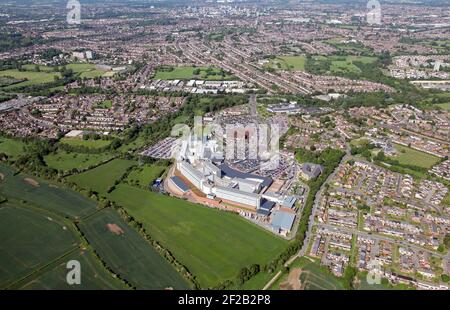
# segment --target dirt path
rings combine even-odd
[[[0,182],[4,181],[5,177],[4,174],[0,173]]]
[[[300,280],[300,276],[302,272],[301,268],[295,268],[289,272],[289,274],[287,278],[284,282],[280,284],[280,290],[301,290],[302,286]]]
[[[29,178],[25,178],[24,181],[30,185],[34,187],[39,187],[40,185],[36,180]]]

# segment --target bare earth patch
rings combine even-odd
[[[109,223],[106,225],[109,231],[117,235],[121,235],[125,233],[124,232],[117,224],[113,224]]]
[[[4,181],[5,177],[1,172],[0,175],[0,182]]]
[[[286,281],[280,284],[280,289],[283,290],[301,290],[302,286],[300,280],[300,276],[302,272],[303,271],[299,268],[295,268],[289,272],[288,279],[287,277]]]
[[[38,182],[36,180],[29,178],[25,178],[24,181],[30,185],[34,187],[38,187],[40,186]]]

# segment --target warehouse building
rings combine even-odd
[[[240,204],[248,205],[259,209],[260,205],[261,195],[253,193],[249,193],[233,188],[220,186],[216,186],[214,189],[216,197],[219,198]]]
[[[197,188],[203,191],[203,186],[207,181],[206,179],[201,172],[196,169],[190,164],[185,161],[182,161],[177,163],[178,169],[182,174],[185,177]]]

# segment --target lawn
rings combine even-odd
[[[450,102],[448,103],[436,104],[435,106],[441,107],[440,108],[445,110],[450,111]]]
[[[200,67],[193,67],[189,66],[185,67],[169,67],[165,66],[157,69],[154,79],[169,80],[173,80],[177,79],[182,80],[198,79],[205,80],[232,80],[238,79],[231,75],[227,74],[216,68]],[[199,74],[195,74],[195,70],[199,70]]]
[[[139,289],[163,289],[169,287],[177,289],[185,289],[189,288],[188,284],[164,258],[146,241],[133,229],[128,226],[114,209],[104,209],[80,224],[80,227],[89,242],[94,248],[99,255],[113,271],[128,281],[134,286]],[[117,230],[113,232],[108,226],[115,225]]]
[[[116,159],[90,170],[80,174],[70,176],[66,179],[70,182],[73,182],[82,188],[87,190],[91,190],[104,195],[108,190],[108,189],[114,185],[115,181],[121,178],[130,167],[136,165],[136,162],[122,159]]]
[[[305,62],[306,60],[305,56],[281,56],[276,58],[280,59],[285,62],[287,66],[289,69],[298,70],[304,70],[305,66]]]
[[[113,277],[101,264],[91,251],[83,250],[78,250],[68,255],[68,256],[42,271],[35,274],[15,288],[19,289],[36,290],[50,290],[54,289],[63,290],[97,290],[126,289],[126,286],[118,279]],[[71,260],[75,260],[79,261],[82,269],[81,284],[79,285],[71,285],[67,284],[66,277],[68,270],[66,267],[67,262]]]
[[[18,87],[49,83],[54,81],[54,77],[56,76],[60,77],[60,73],[48,72],[19,71],[16,69],[6,70],[0,71],[0,76],[8,76],[12,77],[16,79],[27,79],[25,81],[5,87],[3,87],[7,90],[12,89]]]
[[[53,153],[48,155],[43,158],[48,166],[55,169],[66,172],[76,169],[83,170],[88,168],[92,166],[95,166],[104,161],[111,159],[113,155],[109,153],[92,154],[76,153],[70,153],[63,151],[58,151],[57,153]]]
[[[4,153],[9,157],[13,159],[17,159],[16,158],[24,153],[25,143],[19,140],[12,139],[0,137],[0,153]]]
[[[237,215],[190,203],[186,201],[155,193],[127,185],[120,184],[108,197],[126,209],[128,213],[142,223],[147,232],[167,249],[184,265],[196,276],[201,287],[206,288],[215,286],[225,280],[234,278],[240,269],[255,263],[262,264],[267,263],[285,249],[287,242],[245,220]]]
[[[85,78],[89,79],[97,77],[104,76],[107,71],[96,69],[95,65],[94,64],[86,63],[73,63],[66,66],[67,69],[72,69],[75,73],[79,74],[81,78]]]
[[[128,175],[127,180],[131,185],[146,186],[150,185],[158,178],[163,174],[167,167],[163,166],[153,165],[147,165],[141,166],[136,168]]]
[[[26,201],[40,208],[54,212],[64,216],[75,217],[81,217],[90,214],[96,210],[96,203],[69,189],[63,188],[59,185],[50,184],[36,177],[22,174],[14,175],[14,170],[7,166],[0,164],[0,171],[3,175],[4,179],[0,184],[0,194],[17,199],[22,201]]]
[[[397,160],[401,164],[413,165],[425,168],[430,168],[434,165],[439,162],[440,159],[437,157],[402,145],[394,144],[397,151],[399,154],[390,158]]]
[[[87,140],[76,138],[63,138],[59,141],[62,143],[67,144],[74,147],[81,147],[79,146],[86,147],[96,149],[98,149],[106,147],[110,145],[111,144],[111,140],[101,140],[103,139],[93,140],[94,139]]]
[[[320,266],[316,261],[312,261],[305,257],[301,257],[296,259],[289,267],[290,272],[295,269],[299,268],[303,271],[300,275],[300,281],[305,284],[305,290],[343,290],[344,288],[342,281],[342,279],[335,276],[328,271],[326,267]],[[285,273],[272,285],[271,289],[279,290],[281,284],[287,280],[289,274]]]
[[[14,205],[8,202],[0,205],[0,242],[1,246],[0,265],[0,288],[4,288],[10,285],[14,282],[27,275],[76,247],[78,241],[73,232],[65,228],[64,224],[53,218],[50,218],[30,210],[22,208],[18,208]]]

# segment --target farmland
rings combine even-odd
[[[72,290],[77,289],[89,290],[98,289],[124,289],[127,287],[117,279],[112,277],[109,273],[94,256],[90,251],[84,250],[76,250],[57,262],[46,268],[42,272],[38,272],[29,279],[14,287],[21,289],[43,290],[56,289],[68,289]],[[66,263],[71,260],[75,260],[79,261],[82,268],[82,279],[80,285],[71,285],[67,284],[66,277],[67,272]]]
[[[13,175],[14,171],[10,168],[0,164],[0,171],[5,177],[4,181],[0,184],[0,194],[25,201],[28,203],[39,206],[39,207],[65,216],[78,217],[86,215],[96,210],[96,204],[92,201],[71,190],[58,187],[43,181],[35,177],[32,177],[22,174]]]
[[[336,277],[327,271],[325,267],[321,266],[316,262],[304,257],[296,259],[290,266],[290,272],[297,272],[302,288],[306,290],[340,290],[344,289],[342,279]],[[281,289],[279,288],[289,289],[288,280],[288,274],[284,273],[273,285],[270,289]],[[289,281],[289,285],[295,284],[290,282],[295,282],[297,280],[290,278],[295,281]]]
[[[63,138],[59,141],[62,143],[67,144],[74,147],[78,147],[81,146],[94,149],[98,149],[106,147],[110,145],[112,141],[108,140],[101,140],[103,139],[93,140],[94,139],[87,140],[75,138]]]
[[[23,208],[18,208],[10,202],[0,205],[0,236],[2,248],[0,259],[0,287],[6,287],[13,281],[23,277],[30,273],[34,270],[55,259],[74,248],[77,244],[77,238],[71,231],[65,228],[64,223],[59,222],[54,218],[47,217],[36,212]]]
[[[86,220],[80,226],[91,245],[95,248],[97,252],[113,271],[129,281],[132,285],[139,289],[162,289],[168,287],[172,287],[176,289],[188,288],[188,284],[185,281],[167,261],[163,258],[135,231],[127,226],[120,216],[113,210],[109,209],[105,209]],[[108,229],[112,225],[116,225],[116,230]]]
[[[401,164],[406,164],[413,165],[425,168],[429,168],[438,162],[439,162],[439,158],[435,156],[401,145],[397,144],[394,144],[397,151],[398,151],[398,155],[391,157],[396,160]]]
[[[120,179],[125,173],[131,167],[136,164],[136,162],[127,160],[119,159],[114,160],[83,173],[71,176],[67,178],[68,181],[76,183],[79,186],[87,190],[91,190],[101,194],[106,194],[109,188],[113,186],[116,180]]]
[[[128,213],[140,222],[151,236],[166,248],[184,265],[195,275],[202,287],[211,287],[223,281],[234,277],[242,267],[246,267],[254,263],[263,264],[267,263],[287,246],[287,242],[255,226],[236,215],[194,204],[181,200],[121,184],[108,196],[126,209]]]
[[[96,165],[113,157],[113,155],[107,153],[93,154],[76,153],[72,152],[58,151],[57,153],[53,153],[48,155],[43,158],[48,166],[55,169],[67,172],[73,169],[85,169],[91,166]]]
[[[146,186],[152,184],[156,179],[162,175],[166,168],[165,166],[151,165],[144,165],[146,166],[136,168],[128,175],[127,180],[131,185],[135,184],[139,186]]]
[[[0,153],[4,153],[9,157],[12,159],[16,159],[19,155],[23,154],[25,147],[26,144],[18,140],[0,137]]]

